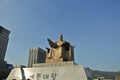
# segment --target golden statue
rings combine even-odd
[[[61,35],[60,34],[59,39],[57,42],[53,42],[52,40],[48,39],[49,44],[51,48],[45,48],[47,49],[46,54],[46,63],[55,62],[71,61],[74,61],[74,52],[73,54],[74,50],[73,52],[73,46],[71,46],[69,42],[63,40],[63,36]]]

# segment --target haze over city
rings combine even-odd
[[[107,71],[120,71],[120,1],[118,0],[112,1],[114,0],[74,0],[76,1],[70,0],[24,0],[26,1],[20,0],[0,0],[0,25],[6,28],[11,31],[9,38],[8,46],[7,48],[5,60],[9,63],[16,65],[27,65],[29,50],[29,48],[38,47],[40,47],[45,50],[45,47],[49,47],[49,45],[47,41],[47,37],[54,41],[57,41],[58,39],[59,34],[63,34],[63,39],[68,41],[73,45],[75,46],[75,62],[84,66],[85,67],[89,67],[93,69]]]

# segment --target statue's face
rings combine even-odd
[[[61,34],[59,37],[60,42],[61,41],[63,40],[63,36]]]

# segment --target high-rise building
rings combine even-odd
[[[46,51],[38,47],[34,47],[36,48],[30,48],[29,53],[28,63],[28,67],[32,67],[33,64],[40,63],[44,63],[45,62],[45,58],[46,54],[45,56]]]
[[[0,27],[0,66],[3,65],[6,51],[9,38],[9,35],[10,31],[1,26]]]

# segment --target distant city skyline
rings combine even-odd
[[[84,66],[85,67],[89,67],[93,69],[101,70],[106,71],[120,71],[120,35],[120,1],[106,0],[101,0],[97,1],[93,0],[92,1],[88,0],[82,1],[84,0],[75,0],[77,1],[69,0],[62,0],[58,1],[50,0],[34,0],[36,1],[28,0],[24,1],[22,0],[18,1],[2,0],[0,2],[0,25],[11,31],[10,37],[9,38],[8,47],[6,53],[5,60],[9,63],[16,65],[27,65],[29,52],[29,49],[33,47],[40,47],[44,49],[49,46],[47,40],[48,37],[54,41],[57,41],[59,34],[63,34],[64,40],[66,40],[76,47],[74,51],[75,55],[75,62]]]

